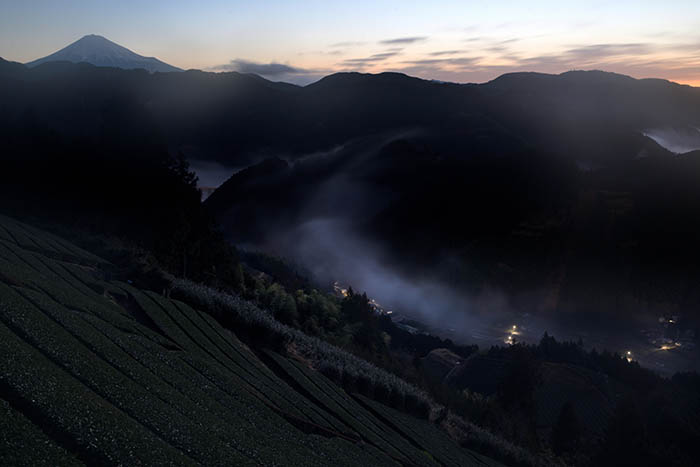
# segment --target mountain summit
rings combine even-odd
[[[30,68],[46,62],[67,61],[75,63],[84,62],[103,67],[112,67],[126,69],[145,69],[150,72],[170,72],[182,70],[161,61],[153,57],[144,57],[99,35],[86,35],[77,41],[54,53],[26,64]]]

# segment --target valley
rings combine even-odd
[[[609,322],[600,323],[592,322],[585,324],[584,320],[571,317],[559,319],[552,315],[541,316],[536,312],[518,311],[514,310],[500,313],[497,319],[489,318],[489,309],[473,309],[471,319],[467,318],[467,325],[459,319],[432,319],[429,313],[412,311],[405,303],[397,307],[390,301],[372,298],[371,285],[367,285],[370,302],[381,313],[389,314],[395,323],[412,333],[423,333],[447,339],[461,345],[475,345],[483,349],[495,346],[522,344],[538,344],[545,332],[561,341],[582,342],[585,350],[609,350],[633,361],[665,377],[669,377],[678,372],[700,371],[700,356],[693,331],[687,329],[685,333],[675,329],[671,332],[663,317],[658,320],[647,319],[648,327],[640,327],[637,323],[624,330],[624,323],[616,327],[618,331],[611,334]],[[335,281],[334,290],[340,294],[347,293],[347,286],[342,287]],[[579,326],[572,326],[571,322],[578,322]],[[382,300],[381,305],[376,300]]]

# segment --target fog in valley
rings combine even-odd
[[[672,127],[668,128],[651,129],[643,132],[644,135],[652,139],[661,146],[670,151],[677,154],[681,154],[695,151],[700,149],[700,129],[693,127],[682,127],[678,128]]]
[[[476,344],[483,348],[520,342],[537,343],[546,331],[560,340],[583,341],[585,348],[607,349],[622,354],[630,351],[640,363],[663,374],[695,369],[699,365],[690,341],[682,351],[664,337],[664,326],[671,315],[666,311],[653,305],[631,309],[629,304],[614,314],[605,314],[580,307],[578,311],[544,308],[557,285],[543,278],[538,288],[514,295],[487,281],[471,288],[449,278],[461,275],[471,267],[468,259],[456,257],[446,250],[443,257],[436,259],[434,268],[407,268],[389,244],[382,244],[365,236],[359,227],[378,214],[395,199],[396,194],[382,186],[375,185],[358,176],[357,171],[372,162],[382,147],[402,137],[419,135],[423,132],[410,132],[353,142],[328,152],[306,156],[290,166],[302,174],[311,163],[330,167],[339,162],[343,168],[320,183],[309,184],[303,206],[298,207],[300,221],[280,229],[275,223],[264,243],[244,244],[244,248],[260,249],[268,253],[290,259],[320,287],[337,291],[351,287],[358,292],[366,292],[381,312],[389,313],[396,323],[407,322],[413,332],[429,332],[463,344]],[[655,132],[670,139],[675,133]],[[425,327],[415,329],[415,320]]]

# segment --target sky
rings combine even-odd
[[[154,56],[177,67],[217,71],[255,72],[273,80],[305,84],[337,71],[383,72],[396,71],[428,79],[459,82],[485,82],[507,72],[524,71],[559,73],[575,69],[598,69],[626,74],[639,78],[656,77],[700,87],[700,0],[630,1],[469,1],[355,0],[350,2],[273,0],[243,1],[204,0],[194,1],[172,0],[0,0],[0,57],[23,63],[48,55],[87,34],[99,34],[144,56]]]

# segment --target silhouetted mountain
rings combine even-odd
[[[6,73],[11,74],[20,72],[24,69],[24,65],[17,62],[7,61],[1,58],[0,59],[0,73]]]
[[[25,64],[29,67],[34,67],[47,62],[65,61],[75,63],[88,63],[101,67],[110,67],[126,69],[144,69],[150,72],[166,72],[183,71],[178,68],[163,62],[153,57],[145,57],[137,54],[99,35],[86,35],[77,41],[54,53]]]
[[[271,246],[278,251],[309,251],[325,239],[353,235],[380,246],[381,260],[415,274],[437,274],[461,288],[497,286],[516,296],[527,294],[534,307],[561,312],[580,310],[624,316],[626,311],[641,316],[667,305],[693,316],[700,299],[690,285],[698,278],[690,266],[700,260],[696,238],[700,228],[692,213],[700,210],[700,191],[692,181],[700,174],[694,154],[677,157],[641,133],[644,128],[698,123],[698,90],[658,80],[639,80],[603,72],[574,72],[561,75],[512,74],[484,85],[437,85],[399,75],[336,75],[303,89],[322,129],[349,137],[364,131],[373,137],[360,137],[324,155],[312,157],[269,173],[233,177],[207,200],[233,241]],[[340,230],[322,231],[308,230],[315,220],[342,222]],[[323,101],[337,111],[323,114]],[[396,118],[388,117],[388,109],[395,110]],[[621,306],[620,295],[630,304]],[[341,116],[349,122],[343,129]]]
[[[634,157],[636,148],[632,141],[640,132],[651,128],[683,126],[700,120],[697,103],[700,98],[700,89],[654,79],[636,80],[627,76],[598,71],[574,71],[555,76],[535,73],[517,73],[504,75],[480,87],[487,98],[484,103],[495,117],[529,141],[543,145],[552,150],[579,159],[594,160],[596,164],[608,164],[622,155]]]
[[[189,157],[217,161],[229,166],[241,166],[275,155],[294,157],[339,146],[355,138],[388,131],[420,131],[435,144],[456,152],[477,145],[492,152],[498,144],[524,143],[593,165],[611,162],[606,159],[633,158],[639,154],[639,132],[660,126],[687,125],[700,121],[700,90],[657,80],[639,80],[596,72],[579,72],[560,75],[513,74],[482,85],[441,84],[394,73],[372,75],[353,73],[334,74],[306,87],[268,81],[255,75],[232,73],[206,73],[197,71],[148,75],[134,71],[99,68],[52,62],[29,70],[16,70],[13,82],[5,83],[3,104],[11,113],[0,118],[12,120],[29,108],[46,126],[62,134],[97,134],[105,112],[114,114],[117,108],[130,109],[122,112],[129,127],[131,118],[152,123],[170,147],[180,149]]]
[[[700,230],[687,213],[697,211],[692,157],[677,157],[643,134],[650,128],[700,125],[700,90],[660,80],[639,80],[604,72],[573,72],[555,75],[513,73],[481,85],[442,84],[393,73],[374,74],[338,73],[306,87],[271,82],[252,74],[191,72],[154,74],[62,62],[30,68],[2,63],[0,134],[9,150],[4,153],[34,168],[49,158],[44,145],[27,146],[28,141],[90,142],[113,153],[142,154],[129,148],[147,143],[198,158],[241,168],[273,156],[292,163],[270,162],[273,171],[249,171],[233,178],[207,201],[232,240],[257,243],[275,241],[312,219],[348,220],[354,233],[381,244],[391,259],[406,266],[441,270],[448,257],[473,266],[446,274],[462,284],[498,283],[510,291],[540,290],[539,294],[556,296],[559,304],[595,297],[590,288],[641,290],[647,305],[661,299],[669,285],[694,280],[681,271],[691,258],[700,258],[694,237]],[[674,301],[688,307],[699,301],[691,294],[673,289]],[[654,287],[639,288],[644,281],[654,282]]]

